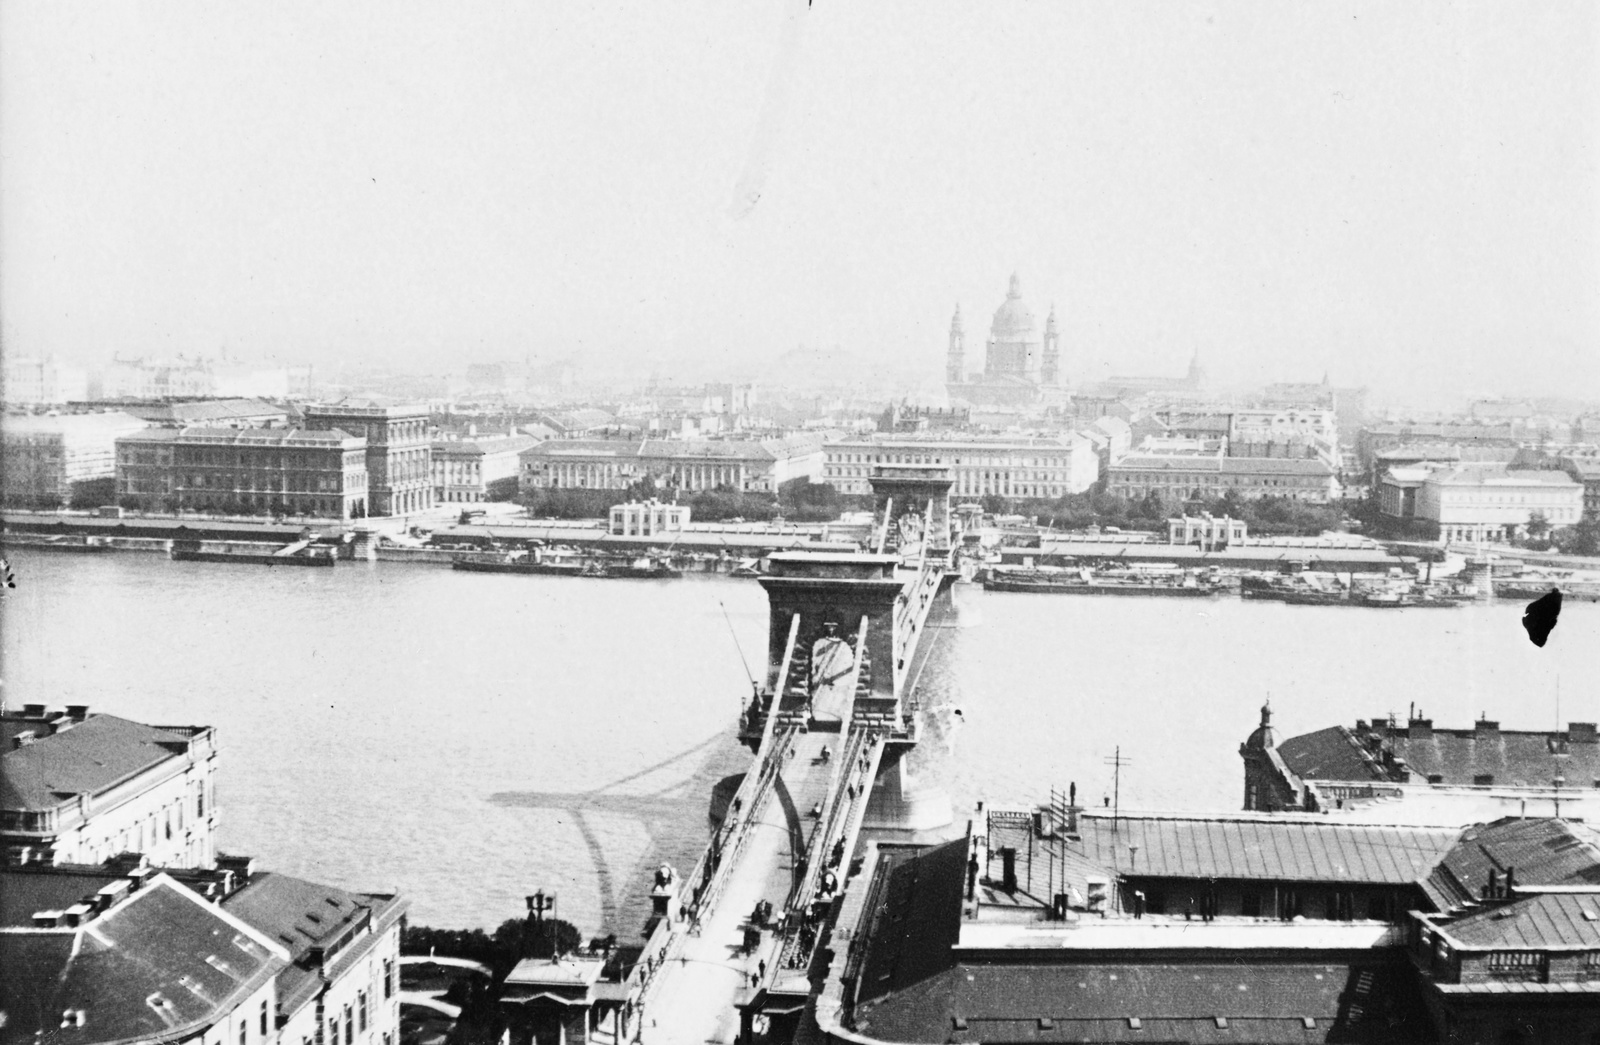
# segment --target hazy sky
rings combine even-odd
[[[627,368],[685,360],[750,369],[801,343],[903,361],[938,379],[952,306],[959,300],[978,345],[1014,268],[1040,317],[1056,302],[1071,365],[1084,373],[1181,372],[1195,347],[1219,381],[1320,377],[1418,393],[1442,382],[1466,392],[1541,390],[1600,396],[1599,6],[1587,0],[1499,3],[881,3],[839,0],[613,5],[534,3],[6,3],[0,4],[0,318],[6,351],[97,359],[113,352],[266,352],[316,360],[381,357],[445,369],[466,360],[574,351]]]

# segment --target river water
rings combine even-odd
[[[748,756],[733,738],[741,701],[750,690],[740,658],[765,651],[766,602],[758,583],[712,575],[650,582],[461,573],[429,565],[344,563],[330,570],[178,563],[150,554],[63,555],[13,551],[17,586],[0,605],[5,702],[79,703],[144,722],[218,726],[221,848],[254,855],[270,868],[351,888],[404,890],[419,924],[491,927],[523,910],[523,896],[539,889],[558,894],[558,914],[586,931],[635,936],[646,914],[649,871],[663,859],[687,869],[705,842],[709,789],[718,778],[745,769]],[[921,779],[947,788],[960,817],[977,801],[1038,801],[1072,781],[1089,804],[1112,792],[1111,755],[1121,746],[1123,808],[1237,810],[1243,792],[1237,751],[1268,696],[1283,736],[1419,706],[1439,727],[1468,726],[1482,712],[1509,728],[1548,729],[1559,720],[1600,720],[1600,604],[1569,604],[1547,648],[1533,648],[1520,627],[1521,604],[1476,605],[1460,610],[1366,610],[1226,600],[1141,599],[989,593],[958,585],[955,611],[920,681],[927,729],[911,764]]]

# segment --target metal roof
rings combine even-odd
[[[1356,824],[1261,818],[1116,817],[1095,815],[1081,819],[1082,850],[1088,858],[1130,877],[1152,877],[1386,884],[1416,883],[1428,876],[1454,843],[1460,829]]]
[[[1562,894],[1541,895],[1477,911],[1442,924],[1435,922],[1451,939],[1464,946],[1506,949],[1545,949],[1555,947],[1600,949],[1600,894]]]

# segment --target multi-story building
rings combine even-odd
[[[1588,455],[1578,456],[1565,456],[1560,459],[1560,467],[1575,481],[1583,486],[1583,513],[1586,518],[1600,518],[1600,456]]]
[[[67,505],[95,492],[108,504],[112,496],[116,457],[115,445],[118,438],[144,429],[147,423],[124,412],[6,417],[0,428],[3,450],[3,498],[7,504],[51,507]]]
[[[0,906],[0,992],[6,1019],[0,1022],[1,1045],[277,1045],[278,977],[290,959],[283,941],[261,932],[169,876],[139,868],[132,875],[91,879],[85,897],[83,876],[6,874],[6,903]],[[55,893],[61,906],[42,906]]]
[[[0,715],[0,841],[11,858],[64,863],[99,863],[126,851],[146,854],[155,864],[173,867],[207,867],[215,859],[215,739],[212,727],[153,727],[71,705],[64,711],[50,711],[43,705],[29,705]]]
[[[276,1045],[399,1045],[399,937],[408,901],[394,894],[355,893],[273,872],[247,873],[244,884],[221,901],[222,911],[286,946],[290,960],[277,974],[273,1028]]]
[[[1081,435],[1041,436],[994,436],[931,432],[925,435],[881,433],[827,444],[825,481],[846,494],[871,494],[870,477],[876,466],[903,464],[942,465],[948,467],[954,480],[953,497],[1055,498],[1089,489],[1099,478],[1099,457],[1095,444]]]
[[[1538,514],[1551,526],[1569,526],[1581,520],[1585,487],[1564,472],[1552,470],[1514,470],[1495,467],[1464,467],[1430,470],[1415,492],[1415,517],[1439,524],[1441,538],[1450,541],[1477,541],[1505,539],[1526,534],[1530,521]]]
[[[1340,488],[1333,468],[1320,458],[1273,458],[1229,457],[1218,451],[1207,454],[1129,454],[1111,466],[1107,487],[1109,493],[1131,498],[1143,498],[1153,494],[1171,500],[1194,500],[1218,498],[1230,493],[1245,499],[1278,497],[1313,503],[1327,503],[1340,497]]]
[[[352,892],[275,873],[258,873],[250,857],[226,857],[213,869],[159,869],[142,860],[118,859],[99,865],[12,864],[0,870],[0,950],[9,979],[0,993],[9,1016],[23,1025],[15,1038],[0,1024],[0,1044],[135,1042],[216,1045],[399,1045],[399,937],[408,902],[395,894]],[[66,1007],[60,1028],[28,1022]],[[86,949],[94,961],[70,960]]]
[[[119,502],[149,510],[295,514],[348,519],[369,515],[368,464],[370,458],[365,438],[338,431],[271,428],[190,428],[182,429],[152,429],[117,440],[117,494]]]
[[[1589,879],[1559,888],[1524,887],[1519,873],[1514,887],[1475,897],[1456,911],[1445,913],[1412,912],[1409,952],[1421,983],[1422,998],[1439,1041],[1451,1045],[1533,1045],[1537,1042],[1592,1042],[1600,1035],[1600,929],[1594,910],[1600,905],[1600,886]]]
[[[387,404],[365,399],[347,399],[332,403],[309,405],[304,409],[304,425],[311,431],[341,431],[365,438],[368,515],[402,515],[432,508],[434,496],[428,432],[429,408],[424,404]]]
[[[1338,461],[1338,430],[1334,410],[1325,408],[1292,407],[1288,408],[1234,408],[1228,418],[1228,452],[1230,456],[1276,458],[1319,458],[1331,465]]]
[[[107,397],[164,398],[213,396],[216,392],[216,381],[210,361],[198,358],[191,359],[181,355],[174,359],[115,359],[101,373],[97,395]]]
[[[1593,722],[1572,722],[1565,730],[1503,730],[1499,721],[1482,719],[1469,728],[1440,728],[1414,708],[1409,719],[1396,722],[1386,714],[1348,726],[1337,725],[1281,740],[1272,725],[1270,708],[1262,707],[1260,724],[1239,748],[1244,765],[1244,809],[1334,814],[1348,820],[1453,826],[1512,816],[1567,816],[1593,819],[1600,811],[1600,736]]]
[[[499,436],[474,436],[463,439],[435,440],[429,448],[433,478],[433,496],[435,503],[465,503],[514,500],[518,488],[521,452],[537,444],[539,440],[531,436],[511,434]]]
[[[85,398],[88,393],[88,377],[85,369],[61,364],[52,358],[13,357],[8,354],[3,367],[3,382],[0,386],[0,397],[7,406],[28,406],[64,404]]]
[[[623,489],[648,477],[663,486],[689,491],[725,489],[747,492],[775,492],[781,485],[796,479],[819,479],[823,472],[824,453],[819,439],[807,436],[761,440],[550,440],[521,451],[521,487],[525,490],[566,488]]]
[[[1449,446],[1481,449],[1496,448],[1514,451],[1522,440],[1511,424],[1459,421],[1441,422],[1386,422],[1366,425],[1360,429],[1356,440],[1358,459],[1362,470],[1371,469],[1379,451],[1400,447]]]

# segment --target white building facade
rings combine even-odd
[[[885,434],[831,443],[826,448],[825,481],[845,494],[871,494],[870,477],[875,466],[903,464],[927,464],[948,466],[954,479],[953,497],[1055,498],[1089,489],[1099,478],[1101,460],[1093,443],[1078,434],[1055,437],[949,435],[927,438]]]

